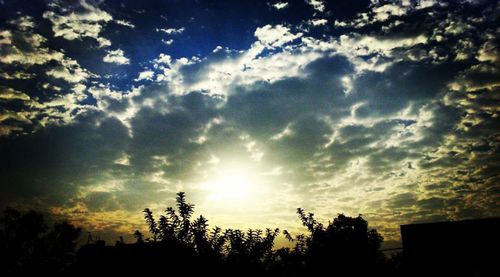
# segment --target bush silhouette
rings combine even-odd
[[[300,207],[297,211],[299,219],[310,233],[306,235],[300,234],[294,237],[287,231],[282,231],[286,238],[295,243],[293,249],[285,248],[273,250],[275,240],[279,233],[279,229],[253,230],[243,231],[235,229],[228,229],[223,231],[218,227],[208,229],[208,220],[202,216],[191,222],[191,217],[195,206],[186,202],[185,193],[179,192],[176,199],[177,211],[171,207],[165,209],[165,215],[161,215],[157,224],[152,211],[146,208],[143,213],[151,235],[148,243],[154,243],[159,241],[165,245],[172,245],[181,246],[191,250],[197,261],[201,262],[206,272],[224,273],[230,275],[241,275],[298,276],[305,274],[318,274],[329,271],[333,265],[337,265],[335,274],[348,274],[356,276],[368,273],[384,272],[384,267],[386,263],[384,255],[380,251],[380,246],[383,238],[375,229],[368,229],[368,223],[360,215],[353,218],[340,214],[326,226],[315,220],[313,213],[306,214]]]
[[[187,202],[185,193],[181,192],[177,194],[175,207],[167,207],[163,214],[156,217],[150,209],[144,209],[144,218],[149,231],[149,236],[145,236],[138,230],[133,233],[136,243],[126,244],[122,239],[113,246],[106,246],[104,241],[98,240],[82,246],[75,255],[75,242],[81,230],[66,222],[58,223],[49,231],[45,225],[42,214],[34,212],[23,214],[11,209],[5,210],[1,219],[0,242],[2,253],[2,266],[9,275],[42,274],[88,276],[92,274],[127,275],[168,275],[190,276],[201,275],[236,276],[306,276],[317,275],[336,276],[389,275],[388,266],[394,264],[387,261],[380,251],[382,236],[375,230],[368,228],[368,222],[361,217],[350,217],[340,214],[325,226],[317,221],[312,213],[307,213],[301,209],[297,210],[298,218],[309,233],[292,236],[286,229],[281,233],[279,229],[250,229],[246,231],[209,226],[209,222],[203,215],[193,219],[194,205]],[[281,234],[293,243],[293,247],[275,249],[275,239]]]
[[[325,227],[314,219],[313,214],[306,215],[302,209],[298,209],[297,213],[303,224],[310,231],[309,237],[301,238],[305,247],[303,251],[308,271],[317,272],[323,272],[335,264],[342,265],[336,268],[336,273],[340,274],[361,275],[376,272],[380,272],[385,262],[384,256],[380,251],[380,246],[383,239],[381,235],[374,229],[368,229],[368,223],[360,215],[357,217],[350,217],[340,214],[331,222]]]
[[[42,272],[54,275],[61,275],[74,262],[74,253],[76,245],[76,241],[80,234],[80,229],[75,227],[67,222],[55,223],[50,231],[46,225],[42,214],[32,211],[23,214],[11,208],[7,208],[3,213],[0,219],[0,249],[1,257],[0,265],[4,274],[8,276],[14,276],[38,274]]]

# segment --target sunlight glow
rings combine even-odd
[[[214,174],[210,177],[208,181],[201,186],[208,191],[208,200],[215,201],[221,204],[233,204],[249,201],[253,196],[254,189],[251,187],[256,185],[256,174],[248,167],[237,165],[232,165],[228,166],[223,166],[220,168],[214,170]]]

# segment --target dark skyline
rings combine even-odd
[[[170,205],[178,191],[186,191],[199,211],[210,219],[210,223],[239,228],[279,227],[294,231],[301,227],[294,219],[297,206],[313,212],[324,222],[341,212],[355,217],[360,213],[389,240],[399,238],[399,224],[499,216],[499,74],[498,43],[500,4],[496,1],[467,0],[453,1],[300,0],[288,1],[0,1],[0,207],[32,208],[65,218],[89,231],[113,236],[144,228],[141,212],[146,206],[157,212]]]

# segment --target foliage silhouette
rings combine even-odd
[[[144,242],[143,235],[139,230],[136,230],[133,235],[136,239],[136,243],[142,243]]]
[[[127,244],[120,240],[113,246],[106,246],[105,241],[97,240],[82,246],[74,256],[75,241],[81,231],[66,222],[56,224],[49,233],[40,214],[32,212],[23,215],[11,209],[6,210],[1,220],[3,228],[0,233],[2,253],[10,253],[1,259],[6,263],[10,275],[21,273],[41,272],[59,275],[87,276],[91,274],[130,275],[171,275],[188,276],[217,274],[219,276],[309,276],[316,274],[335,276],[343,275],[360,276],[369,274],[390,276],[396,272],[392,269],[400,265],[386,259],[379,249],[383,237],[375,230],[368,228],[368,223],[360,216],[350,217],[340,214],[325,226],[317,221],[312,213],[307,213],[301,209],[297,210],[298,218],[309,233],[294,235],[285,230],[281,233],[279,229],[250,229],[246,231],[235,229],[222,229],[216,226],[210,228],[208,221],[203,215],[193,219],[194,205],[187,202],[185,194],[181,192],[177,194],[175,207],[169,207],[156,219],[152,211],[147,208],[142,211],[151,237],[146,237],[138,230],[134,231],[135,243]],[[291,248],[274,249],[276,237],[281,234],[293,244]]]
[[[54,224],[52,229],[49,230],[44,221],[43,215],[34,211],[30,211],[24,214],[10,208],[6,208],[0,218],[0,252],[1,254],[0,265],[2,269],[2,273],[8,276],[20,276],[38,274],[42,272],[49,274],[58,276],[63,274],[74,261],[74,254],[76,243],[81,230],[77,228],[65,221]]]
[[[214,272],[230,275],[241,275],[298,276],[311,273],[318,274],[327,270],[334,264],[342,265],[337,268],[337,274],[363,275],[367,273],[386,272],[385,268],[386,262],[384,255],[379,251],[382,237],[376,230],[368,229],[368,223],[360,216],[353,218],[341,214],[326,226],[317,221],[312,213],[307,213],[299,208],[297,212],[299,219],[308,231],[309,235],[299,234],[294,237],[286,230],[282,231],[286,239],[295,243],[293,249],[285,248],[273,250],[275,240],[279,233],[279,229],[254,230],[250,229],[246,232],[235,229],[228,229],[224,231],[217,226],[210,230],[207,219],[202,216],[191,222],[191,217],[194,211],[194,205],[187,202],[184,192],[179,192],[176,201],[177,210],[171,207],[165,209],[165,215],[160,215],[158,225],[150,209],[144,209],[144,216],[151,235],[150,243],[154,243],[158,240],[165,245],[173,245],[190,249],[194,256],[207,272]]]

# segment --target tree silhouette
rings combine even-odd
[[[54,224],[51,230],[46,226],[43,215],[34,211],[30,211],[24,214],[11,208],[6,208],[0,218],[0,252],[1,254],[0,265],[3,271],[8,275],[22,275],[46,273],[47,274],[62,275],[64,271],[68,268],[73,261],[76,242],[80,234],[80,229],[65,221]]]
[[[160,231],[158,228],[152,212],[149,208],[145,208],[143,212],[144,212],[144,217],[149,227],[149,230],[150,232],[153,236],[153,240],[156,241],[160,232]]]
[[[136,239],[136,243],[142,243],[144,242],[143,235],[139,230],[136,230],[133,235]]]
[[[324,274],[338,276],[388,275],[386,266],[401,267],[399,260],[386,261],[380,250],[380,245],[383,239],[376,230],[368,228],[368,222],[360,216],[350,217],[340,214],[326,225],[316,220],[313,213],[307,213],[302,209],[297,209],[297,214],[300,221],[307,230],[307,234],[292,234],[285,229],[282,233],[285,238],[294,244],[290,248],[275,249],[275,240],[280,233],[280,229],[250,229],[246,231],[235,229],[210,228],[208,219],[201,215],[192,220],[195,206],[187,202],[185,193],[181,192],[177,194],[175,207],[167,207],[164,213],[156,218],[149,208],[144,209],[144,218],[151,236],[147,238],[137,229],[133,234],[136,240],[135,244],[127,244],[121,240],[113,246],[106,246],[103,240],[90,241],[79,249],[76,256],[74,252],[80,230],[67,222],[57,223],[49,230],[45,224],[42,215],[33,211],[23,214],[11,209],[6,209],[0,219],[0,248],[2,255],[2,266],[9,275],[22,275],[40,273],[66,276],[70,275],[87,276],[96,273],[114,275],[174,275],[185,276],[206,275],[231,276],[307,276]]]
[[[314,214],[310,213],[306,215],[302,209],[298,209],[297,212],[302,223],[307,228],[310,233],[308,237],[297,237],[298,242],[296,250],[304,253],[305,257],[306,270],[312,273],[318,273],[331,268],[332,263],[342,265],[335,268],[337,274],[347,274],[357,276],[381,271],[385,261],[385,257],[380,251],[380,246],[383,238],[375,229],[368,229],[368,223],[360,215],[357,217],[350,217],[340,214],[331,222],[325,227],[314,219]]]
[[[194,205],[186,201],[185,193],[179,192],[176,198],[176,210],[169,206],[165,211],[165,215],[161,215],[157,225],[149,208],[144,210],[146,222],[153,237],[171,245],[180,245],[193,250],[197,258],[218,265],[222,263],[227,274],[236,274],[261,275],[270,274],[280,276],[296,276],[300,274],[318,274],[328,269],[333,265],[339,265],[336,269],[337,273],[357,275],[382,271],[385,260],[380,250],[382,237],[375,229],[368,229],[368,223],[361,216],[355,217],[350,217],[340,214],[330,222],[326,227],[315,219],[313,213],[307,213],[301,208],[297,209],[297,214],[303,226],[307,228],[309,235],[300,234],[293,237],[286,229],[283,233],[287,239],[295,244],[292,249],[284,248],[273,250],[274,242],[279,233],[279,229],[268,229],[264,231],[259,229],[250,229],[246,232],[236,229],[227,229],[223,231],[218,226],[209,231],[208,220],[201,215],[192,222],[191,217],[194,211]],[[211,264],[203,263],[207,269]]]

